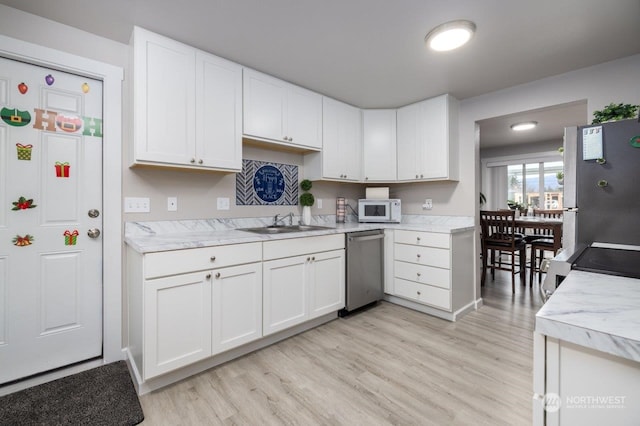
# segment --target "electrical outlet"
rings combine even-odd
[[[425,199],[425,202],[422,207],[423,207],[424,210],[430,210],[433,208],[433,204],[432,199]]]
[[[125,197],[124,202],[124,213],[150,213],[150,199],[145,197]]]
[[[317,208],[320,209],[322,208],[323,204],[323,200],[321,199],[317,199]]]
[[[177,197],[168,197],[167,200],[167,211],[176,211],[178,210],[177,203]]]
[[[230,206],[230,202],[229,198],[223,197],[218,197],[217,200],[217,210],[229,210]]]

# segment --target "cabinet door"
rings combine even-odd
[[[362,123],[361,110],[329,98],[323,98],[323,130],[322,173],[324,178],[340,179],[356,181],[361,180],[362,135],[361,131]]]
[[[225,268],[213,271],[212,284],[212,354],[216,354],[252,341],[262,337],[262,263],[257,263]]]
[[[206,272],[200,272],[144,281],[144,351],[143,374],[145,380],[195,362],[211,355],[211,286]]]
[[[286,94],[286,83],[282,81],[256,71],[245,69],[243,77],[244,114],[243,131],[246,135],[286,142],[289,136],[284,134],[283,122]]]
[[[202,52],[198,52],[196,56],[196,146],[194,158],[198,166],[241,171],[242,165],[242,66]]]
[[[287,113],[285,117],[284,127],[286,135],[290,143],[301,146],[322,149],[322,96],[318,94],[302,88],[292,85],[288,85],[287,95]]]
[[[309,319],[315,318],[336,311],[345,307],[345,250],[335,250],[335,251],[320,253],[311,255],[309,271]]]
[[[265,336],[303,322],[308,319],[308,297],[307,270],[310,260],[310,256],[298,256],[263,262],[263,335]]]
[[[421,109],[419,113],[421,118],[420,133],[419,139],[423,142],[419,144],[420,151],[416,154],[419,159],[419,174],[426,179],[444,179],[448,177],[449,173],[449,127],[448,100],[446,94],[420,103]]]
[[[397,110],[397,174],[398,180],[411,180],[420,179],[420,175],[418,171],[418,163],[424,160],[418,156],[418,147],[420,140],[419,119],[420,103],[401,108]]]
[[[134,116],[135,160],[177,164],[189,164],[195,150],[195,49],[164,37],[136,28],[134,35]]]
[[[365,181],[391,181],[397,179],[396,168],[396,110],[363,110],[363,168]]]

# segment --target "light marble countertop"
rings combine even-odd
[[[640,362],[640,279],[629,278],[579,271],[571,271],[562,283],[536,315],[535,331],[541,334],[570,342],[635,361]]]
[[[326,226],[330,229],[278,234],[258,234],[240,230],[242,228],[268,226],[274,218],[228,218],[193,220],[144,222],[126,222],[125,227],[125,242],[138,253],[144,253],[223,245],[333,234],[375,229],[401,229],[443,233],[456,233],[474,229],[474,217],[458,216],[437,216],[403,215],[402,223],[398,224],[362,223],[354,222],[352,218],[347,223],[335,224],[335,215],[326,215],[312,217],[312,225]]]

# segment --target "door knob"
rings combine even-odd
[[[87,230],[87,234],[89,237],[94,239],[99,237],[101,233],[99,229],[95,228]]]
[[[92,218],[95,218],[99,216],[100,214],[99,210],[95,209],[90,209],[88,212],[88,216]]]

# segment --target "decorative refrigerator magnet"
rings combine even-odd
[[[74,231],[66,230],[63,235],[64,237],[65,245],[76,245],[77,239],[77,237],[79,234],[78,230],[72,230]]]
[[[35,239],[34,238],[34,237],[28,234],[24,236],[17,235],[12,239],[13,245],[21,247],[31,245]]]
[[[55,78],[50,74],[49,74],[45,77],[45,81],[48,86],[52,86],[55,81]]]
[[[0,111],[0,118],[7,124],[12,126],[19,127],[26,126],[31,120],[31,114],[27,111],[22,111],[17,109],[3,108]]]
[[[84,94],[88,93],[90,91],[90,87],[88,83],[86,83],[86,82],[82,84],[81,88]]]
[[[20,160],[30,161],[32,152],[33,145],[29,144],[25,145],[18,143],[16,143],[17,153],[17,159]]]
[[[28,90],[28,86],[23,82],[22,82],[17,86],[20,93],[22,94],[26,94]]]
[[[24,210],[34,208],[38,205],[33,204],[33,199],[26,199],[25,197],[21,196],[18,200],[17,202],[12,202],[13,206],[12,211]]]
[[[56,177],[64,178],[68,178],[69,176],[70,170],[70,166],[68,162],[55,162],[55,165]]]

